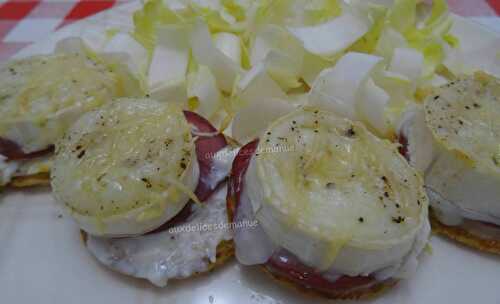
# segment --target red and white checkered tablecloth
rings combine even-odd
[[[95,14],[113,7],[134,0],[0,0],[0,61],[6,60],[22,48],[32,43],[43,39],[56,30],[68,24]]]
[[[0,0],[0,61],[6,60],[22,48],[47,36],[54,31],[63,26],[123,3],[129,2],[134,0]],[[500,15],[500,0],[447,0],[452,11],[463,16],[471,16],[496,17]]]

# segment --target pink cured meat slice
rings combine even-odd
[[[196,196],[198,197],[200,201],[204,201],[213,193],[216,188],[216,185],[221,181],[214,182],[210,180],[212,178],[213,162],[213,158],[216,153],[227,146],[227,142],[223,134],[219,133],[215,127],[207,120],[201,116],[193,112],[187,111],[183,111],[186,119],[195,129],[194,135],[198,137],[195,142],[197,158],[199,166],[200,175],[197,187],[195,191]],[[215,136],[214,133],[218,133]]]
[[[197,187],[195,193],[198,198],[202,202],[209,198],[211,194],[215,192],[222,183],[222,181],[217,181],[215,187],[211,186],[215,183],[209,181],[213,167],[213,156],[216,153],[227,145],[224,135],[220,134],[214,135],[201,136],[194,134],[199,137],[196,139],[195,146],[198,164],[199,164],[200,174]],[[197,133],[216,133],[217,129],[211,125],[211,123],[196,113],[188,111],[183,111],[187,121],[196,128]],[[160,232],[185,222],[191,214],[191,208],[194,201],[189,201],[183,209],[178,214],[162,225],[149,233],[148,234]]]
[[[21,146],[15,142],[11,140],[4,138],[0,137],[0,154],[6,157],[8,161],[17,160],[26,160],[48,155],[54,152],[54,146],[52,145],[44,149],[37,151],[28,153],[24,152]]]

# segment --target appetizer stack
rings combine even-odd
[[[56,202],[76,221],[87,249],[103,265],[126,275],[146,279],[158,286],[165,286],[169,280],[186,278],[209,271],[235,257],[243,265],[260,267],[278,281],[317,295],[341,299],[372,296],[414,273],[427,247],[431,229],[477,249],[500,254],[500,83],[497,66],[480,71],[478,60],[469,61],[452,29],[453,22],[444,0],[435,0],[432,7],[415,0],[379,1],[280,0],[274,1],[151,1],[133,14],[133,32],[114,29],[103,33],[99,49],[77,37],[61,41],[52,54],[11,61],[0,68],[0,186],[25,187],[50,183]]]
[[[258,229],[240,229],[235,231],[234,239],[238,261],[245,265],[261,265],[275,277],[315,292],[336,298],[355,298],[373,293],[393,285],[400,278],[412,273],[418,265],[417,259],[426,245],[431,227],[427,218],[427,199],[421,178],[399,153],[395,145],[379,139],[369,132],[362,124],[345,119],[328,112],[306,107],[293,112],[275,121],[260,138],[258,144],[253,142],[243,147],[233,164],[228,204],[233,211],[233,220],[256,219],[259,223]],[[294,146],[294,150],[282,154],[265,152],[272,146],[283,143]]]
[[[478,249],[498,254],[500,253],[500,214],[497,207],[500,196],[500,136],[500,80],[484,73],[478,72],[471,76],[464,76],[436,89],[426,100],[423,108],[410,113],[401,130],[406,155],[410,162],[420,164],[424,173],[426,187],[432,206],[431,220],[436,231],[460,242]]]
[[[199,222],[203,224],[227,222],[224,196],[211,195],[222,181],[217,176],[224,176],[227,172],[215,173],[210,159],[198,158],[196,151],[216,151],[227,146],[223,135],[195,140],[191,134],[191,125],[195,130],[212,129],[211,125],[197,114],[185,113],[176,104],[144,99],[118,99],[96,110],[85,114],[72,126],[58,144],[52,170],[52,188],[57,201],[63,204],[80,226],[88,249],[103,264],[123,273],[148,279],[156,285],[164,286],[168,279],[189,277],[195,273],[205,271],[223,262],[231,256],[230,232],[226,230],[197,231],[177,234],[171,233],[168,228],[178,224],[194,225]],[[201,206],[205,197],[211,198]]]
[[[88,111],[95,109],[114,98],[126,96],[134,96],[139,94],[139,83],[126,67],[116,66],[100,57],[92,54],[83,44],[72,50],[69,46],[75,44],[75,40],[68,40],[58,45],[54,54],[46,56],[39,56],[8,62],[0,68],[1,81],[0,86],[1,105],[0,110],[0,186],[10,183],[14,186],[18,187],[48,184],[51,161],[55,143],[79,116]]]

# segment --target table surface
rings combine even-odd
[[[0,0],[0,61],[3,61],[11,57],[21,49],[33,43],[43,39],[60,28],[68,24],[130,1],[133,0]],[[481,23],[497,23],[500,31],[500,22],[496,20],[500,12],[500,0],[448,0],[449,6],[453,12],[463,16],[472,17],[481,17],[488,20]]]

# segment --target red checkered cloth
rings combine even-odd
[[[0,0],[0,61],[4,60],[10,57],[22,48],[45,37],[59,28],[70,23],[92,15],[104,10],[109,9],[118,4],[134,0]],[[500,15],[500,0],[448,0],[451,10],[456,13],[465,16],[496,16]]]
[[[6,60],[22,48],[30,44],[46,37],[59,28],[68,24],[111,8],[117,5],[132,1],[133,0],[0,0],[0,61]]]

